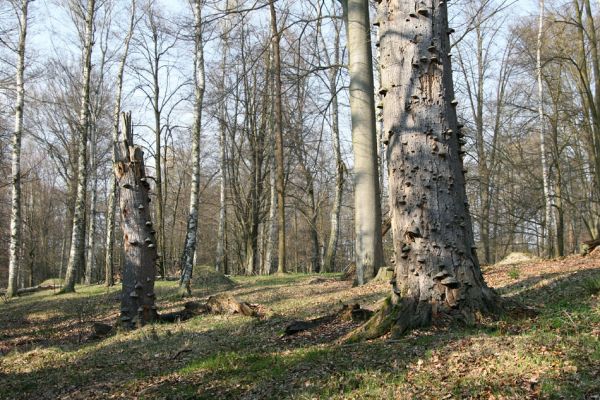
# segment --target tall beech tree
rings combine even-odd
[[[374,85],[369,15],[369,4],[367,0],[340,0],[343,6],[347,35],[347,46],[349,51],[350,101],[352,124],[352,140],[354,156],[355,240],[355,258],[358,284],[362,285],[365,281],[374,276],[376,269],[384,264],[381,230],[381,212],[376,133],[376,123],[374,97]]]
[[[381,59],[381,93],[385,95],[383,101],[384,138],[387,144],[391,219],[394,240],[395,264],[391,299],[357,335],[365,337],[377,336],[390,329],[394,335],[401,335],[409,329],[427,325],[443,316],[472,322],[480,315],[499,311],[499,298],[484,282],[476,252],[467,201],[461,147],[464,142],[457,119],[451,68],[447,2],[443,0],[383,0],[379,5],[379,15]]]

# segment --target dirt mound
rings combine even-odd
[[[525,263],[538,261],[540,259],[533,255],[527,253],[519,252],[512,252],[502,260],[495,265],[513,265]]]
[[[192,286],[193,289],[209,290],[214,291],[230,290],[236,286],[234,281],[222,273],[218,272],[211,266],[195,266],[193,271]]]

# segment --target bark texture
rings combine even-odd
[[[359,285],[372,278],[378,268],[384,264],[381,231],[381,212],[377,149],[376,126],[372,61],[371,38],[369,24],[369,4],[367,0],[343,0],[349,56],[350,90],[350,103],[352,119],[352,136],[354,159],[355,232],[355,245],[357,280]]]
[[[131,14],[129,24],[129,30],[125,39],[123,53],[121,58],[117,75],[117,84],[115,102],[113,113],[112,142],[113,140],[112,153],[112,162],[114,166],[117,161],[117,150],[119,130],[119,119],[121,108],[122,91],[124,71],[129,52],[129,48],[135,24],[135,17],[136,1],[132,0],[131,5]],[[105,249],[105,286],[114,286],[113,257],[113,253],[115,233],[115,200],[117,193],[117,183],[114,175],[111,175],[110,182],[110,186],[106,220],[107,221]]]
[[[277,273],[286,273],[286,250],[285,207],[284,157],[283,138],[282,127],[283,123],[281,76],[280,39],[281,36],[277,24],[277,17],[275,7],[275,0],[270,0],[270,7],[273,61],[273,68],[274,92],[275,96],[274,119],[275,152],[276,168],[276,180],[278,219],[278,262]]]
[[[381,30],[381,55],[384,132],[386,136],[392,228],[394,238],[395,270],[390,301],[361,333],[365,336],[376,336],[389,329],[399,335],[410,329],[430,324],[434,320],[447,316],[474,323],[480,314],[494,313],[499,310],[498,296],[484,282],[477,257],[467,201],[462,156],[463,141],[456,115],[450,58],[450,46],[446,2],[442,0],[414,1],[385,0],[380,3],[377,23]]]
[[[78,273],[84,270],[85,250],[85,224],[87,181],[87,147],[90,116],[90,95],[91,59],[93,44],[93,30],[95,10],[95,0],[88,0],[86,9],[82,80],[81,99],[81,106],[79,120],[78,163],[76,196],[71,238],[71,248],[65,278],[65,284],[61,292],[66,293],[74,291]]]
[[[9,275],[7,291],[7,296],[10,297],[17,295],[18,280],[17,281],[20,258],[21,244],[21,149],[23,126],[23,115],[25,90],[24,83],[25,55],[27,28],[27,24],[29,0],[22,0],[20,18],[20,30],[17,54],[16,87],[16,95],[15,122],[14,131],[12,137],[12,157],[11,180],[12,187],[11,206],[9,264]]]
[[[123,123],[118,153],[118,160],[115,166],[115,176],[120,189],[120,202],[121,220],[124,239],[124,259],[122,269],[121,325],[128,328],[138,327],[157,319],[154,288],[157,254],[155,232],[150,218],[149,185],[146,176],[142,149],[134,144],[130,113],[122,113]]]
[[[198,219],[199,193],[200,169],[200,142],[202,115],[202,109],[205,86],[205,79],[204,58],[202,38],[201,0],[195,0],[193,5],[194,15],[194,33],[195,53],[194,57],[195,71],[195,92],[194,115],[194,124],[192,134],[192,178],[190,196],[190,207],[188,216],[186,237],[183,252],[181,259],[182,263],[182,272],[180,282],[180,287],[185,289],[189,296],[191,293],[191,282],[194,260],[194,255],[196,248],[196,242]]]
[[[540,150],[542,169],[542,173],[545,213],[546,247],[546,254],[549,258],[553,256],[553,224],[552,195],[550,192],[550,180],[546,150],[544,118],[543,89],[543,79],[542,62],[541,57],[542,53],[544,21],[544,0],[539,0],[539,14],[536,59],[536,64],[538,88],[538,108],[540,132]]]

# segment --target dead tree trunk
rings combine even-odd
[[[135,23],[135,15],[136,1],[132,0],[131,5],[131,13],[129,25],[129,30],[125,39],[123,53],[119,65],[117,76],[117,88],[113,113],[112,140],[113,140],[112,153],[112,160],[113,166],[117,161],[117,151],[116,147],[118,143],[119,119],[121,104],[124,71],[129,51],[130,42],[133,35]],[[116,178],[112,175],[110,181],[110,189],[107,209],[106,224],[107,222],[105,249],[105,286],[114,286],[113,265],[113,246],[115,234],[115,199],[117,191]]]
[[[150,186],[146,178],[143,153],[140,147],[134,146],[130,113],[122,113],[122,129],[118,152],[118,160],[115,166],[115,175],[120,191],[120,202],[121,220],[124,237],[124,256],[122,272],[121,324],[126,327],[131,328],[144,325],[157,319],[157,313],[155,303],[154,282],[156,274],[156,267],[157,253],[155,233],[150,217],[149,203],[149,190]]]
[[[479,314],[494,313],[499,310],[498,296],[484,282],[477,257],[465,189],[465,179],[461,154],[463,141],[457,119],[449,52],[450,48],[446,0],[413,1],[385,0],[380,3],[378,22],[381,32],[381,56],[384,129],[387,144],[390,197],[395,257],[395,273],[392,282],[392,300],[356,335],[364,337],[375,337],[391,329],[393,333],[399,335],[410,329],[427,325],[443,316],[474,323]]]

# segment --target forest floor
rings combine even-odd
[[[237,285],[231,292],[240,300],[259,304],[268,314],[262,319],[233,315],[203,315],[181,323],[152,325],[130,332],[119,332],[100,340],[89,340],[90,327],[93,322],[113,323],[119,314],[119,287],[77,286],[77,293],[57,296],[51,291],[40,292],[0,303],[0,398],[5,399],[317,399],[528,399],[546,398],[567,399],[600,399],[600,256],[573,256],[559,260],[485,267],[487,282],[505,296],[514,298],[540,311],[535,317],[515,319],[509,317],[474,327],[433,328],[415,331],[399,340],[384,338],[357,344],[341,344],[336,340],[355,327],[354,323],[337,320],[321,327],[292,336],[282,336],[288,322],[334,313],[343,304],[359,303],[366,308],[375,308],[379,300],[388,293],[389,284],[370,284],[356,289],[337,275],[318,276],[296,275],[234,278]],[[157,282],[158,308],[164,313],[181,308],[185,301],[177,297],[176,282]],[[199,287],[194,293],[198,301],[212,293],[210,287]]]

